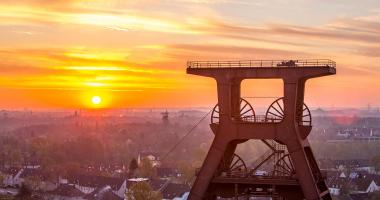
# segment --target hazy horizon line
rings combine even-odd
[[[181,106],[175,107],[177,106],[163,107],[165,106],[159,107],[154,107],[156,106],[149,107],[145,107],[141,106],[143,107],[135,107],[113,108],[31,108],[27,107],[21,108],[0,108],[0,111],[92,111],[101,110],[105,111],[126,110],[208,110],[213,108],[215,106]],[[370,106],[372,107],[364,106],[318,106],[312,107],[314,106],[309,106],[311,110],[315,110],[319,109],[326,110],[353,110],[351,109],[360,110],[365,110],[378,111],[380,110],[380,106]],[[261,106],[260,107],[256,107],[255,111],[256,110],[266,110],[267,108],[268,107]]]

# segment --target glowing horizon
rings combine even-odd
[[[93,1],[81,0],[59,1],[26,0],[16,1],[5,0],[0,3],[0,27],[2,34],[0,52],[0,91],[2,95],[0,99],[0,108],[91,108],[87,97],[98,94],[102,99],[102,105],[108,108],[141,107],[184,107],[213,106],[216,101],[216,90],[214,80],[185,74],[187,60],[299,59],[308,58],[328,58],[337,62],[337,75],[309,81],[307,85],[306,100],[311,107],[363,107],[367,105],[380,106],[379,80],[380,42],[380,11],[373,8],[380,7],[380,2],[366,0],[359,2],[353,1],[311,1],[297,0],[290,3],[286,0],[254,1],[204,0],[148,1],[109,1],[99,0]],[[278,92],[277,84],[269,82],[257,88],[249,88],[247,84],[243,86],[243,92],[248,95],[268,95]]]

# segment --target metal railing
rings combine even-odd
[[[283,176],[279,175],[272,175],[268,174],[264,175],[255,175],[254,173],[250,172],[234,172],[224,171],[219,175],[215,177],[230,178],[243,178],[260,179],[294,179],[293,177],[284,175]],[[198,171],[199,172],[200,168]]]
[[[235,121],[247,122],[254,123],[278,123],[282,121],[282,119],[280,118],[271,117],[267,118],[266,115],[257,115],[254,117],[252,116],[235,119]]]
[[[269,67],[331,67],[336,68],[336,62],[329,59],[309,59],[305,60],[251,60],[229,61],[187,61],[187,67],[190,68],[246,68]]]

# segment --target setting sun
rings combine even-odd
[[[93,96],[92,99],[92,103],[96,105],[99,105],[101,102],[101,98],[98,96]]]

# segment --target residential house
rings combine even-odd
[[[178,169],[167,167],[158,167],[156,168],[157,176],[161,178],[177,177],[181,176],[181,174]]]
[[[365,171],[369,173],[375,173],[375,168],[370,164],[369,160],[363,159],[351,159],[349,160],[335,160],[334,162],[337,169],[342,170],[347,170],[347,169],[359,171]]]
[[[19,177],[21,183],[31,184],[33,186],[30,186],[32,190],[52,191],[58,187],[58,180],[56,180],[52,177],[46,172],[39,168],[23,168]]]
[[[321,173],[326,177],[332,177],[347,178],[347,176],[345,171],[333,170],[321,170]]]
[[[21,185],[20,179],[19,178],[22,171],[22,169],[17,167],[12,167],[8,168],[1,170],[1,174],[2,174],[4,179],[3,180],[3,185],[7,187],[20,187]]]
[[[189,194],[186,193],[189,193],[190,189],[190,187],[189,186],[185,184],[180,184],[170,183],[166,185],[166,187],[162,190],[163,198],[165,200],[183,199],[185,199],[185,196]]]
[[[61,184],[54,190],[50,192],[49,193],[48,195],[50,200],[83,200],[84,193],[83,193],[72,185],[62,184]]]
[[[337,171],[327,171],[327,176],[326,183],[329,188],[330,193],[335,196],[339,196],[343,193],[342,189],[350,190],[351,192],[358,193],[371,193],[375,191],[379,190],[379,186],[376,183],[376,177],[375,177],[371,174],[369,174],[361,172],[354,172],[349,173],[349,176],[344,176],[343,172]],[[346,191],[344,192],[348,192],[350,191]]]
[[[352,180],[354,181],[351,182],[354,187],[354,193],[371,193],[379,190],[379,186],[376,183],[373,178],[369,177],[364,177],[362,178],[357,178]]]
[[[41,167],[40,164],[39,159],[35,156],[30,156],[26,158],[25,157],[24,164],[24,168],[29,168],[36,169]]]
[[[347,180],[348,179],[337,176],[331,176],[326,179],[326,183],[329,189],[331,195],[336,196],[337,196],[341,195],[342,191],[342,189],[345,185],[347,182]]]
[[[151,161],[152,165],[155,166],[155,167],[160,165],[161,164],[159,154],[154,152],[143,151],[145,152],[140,152],[138,156],[137,163],[138,161],[138,165],[141,165],[141,161],[145,158],[146,158]]]
[[[106,186],[104,187],[95,189],[94,191],[84,196],[84,199],[89,200],[123,200],[125,196],[121,197],[113,192],[113,190],[110,186]]]
[[[124,197],[124,196],[127,186],[126,180],[122,178],[107,177],[103,176],[83,175],[74,175],[69,177],[67,181],[69,185],[70,184],[73,185],[82,192],[86,194],[89,194],[100,188],[104,188],[104,187],[108,186],[113,190],[111,191],[120,197]]]

